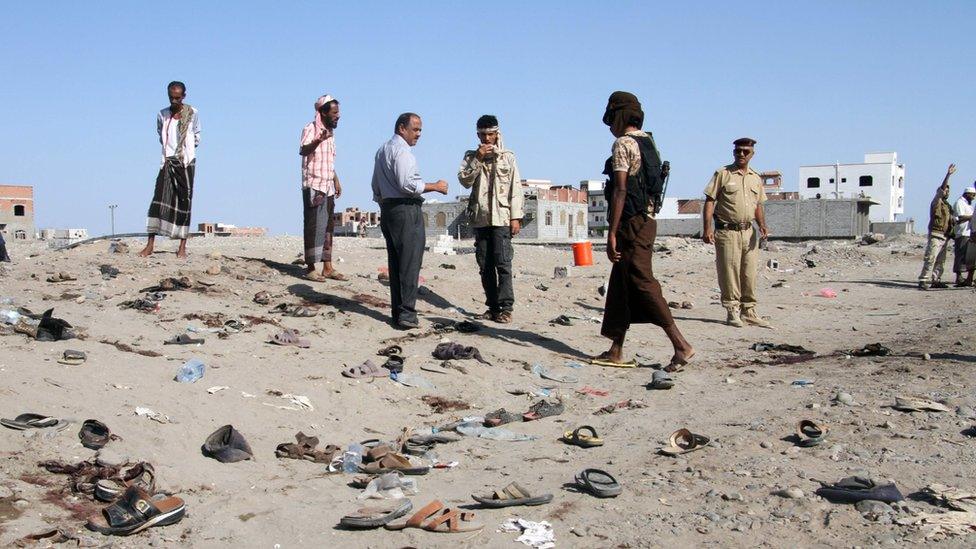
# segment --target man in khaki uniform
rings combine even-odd
[[[925,290],[932,288],[948,288],[947,284],[941,281],[944,270],[947,249],[949,244],[955,222],[951,207],[947,200],[950,191],[949,182],[951,176],[956,170],[955,164],[950,164],[943,181],[936,191],[935,196],[930,205],[930,221],[928,227],[928,237],[923,262],[923,267],[918,279],[918,289]]]
[[[734,163],[717,170],[704,190],[706,200],[703,212],[703,242],[716,244],[717,269],[722,304],[727,310],[727,325],[742,327],[744,322],[763,327],[771,326],[755,312],[759,238],[766,239],[769,234],[762,204],[766,199],[761,179],[757,173],[748,166],[754,154],[755,139],[744,137],[734,141]],[[753,226],[754,221],[758,223],[759,233],[758,238]]]
[[[488,308],[481,318],[493,320],[500,323],[511,323],[514,301],[512,269],[513,249],[511,239],[519,234],[523,217],[524,199],[520,176],[514,153],[505,148],[496,116],[484,115],[476,121],[476,130],[480,143],[478,149],[466,151],[458,172],[458,179],[462,186],[471,189],[468,208],[469,219],[475,231],[475,249]]]

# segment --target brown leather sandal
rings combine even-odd
[[[470,512],[464,512],[451,508],[445,508],[442,502],[435,500],[424,507],[405,521],[389,523],[383,526],[389,530],[402,530],[408,528],[417,528],[432,532],[447,533],[458,533],[478,531],[485,526],[474,521],[475,514]]]

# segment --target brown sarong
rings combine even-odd
[[[167,157],[157,176],[153,198],[148,211],[147,220],[147,234],[168,236],[173,239],[188,239],[191,219],[191,209],[195,171],[195,160],[186,165],[176,157]]]
[[[661,286],[653,275],[652,266],[653,245],[656,237],[656,220],[638,214],[623,222],[617,233],[617,250],[621,255],[621,259],[613,265],[608,286],[601,335],[611,339],[622,337],[633,323],[651,323],[664,328],[674,324],[670,310],[662,294]]]
[[[316,192],[310,188],[303,188],[303,233],[306,265],[310,268],[314,268],[315,264],[321,262],[332,262],[334,225],[334,207],[335,197],[320,195],[319,199],[315,200]]]

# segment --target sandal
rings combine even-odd
[[[112,435],[110,429],[102,422],[93,419],[89,419],[84,421],[78,435],[82,445],[88,449],[98,450],[105,446],[109,441],[116,437]]]
[[[275,334],[270,343],[283,346],[295,346],[301,348],[310,348],[310,343],[308,339],[300,338],[298,337],[299,333],[297,330],[285,329],[281,333]]]
[[[503,311],[495,315],[494,321],[498,323],[505,324],[511,323],[513,319],[512,312],[508,311]]]
[[[585,491],[597,497],[602,498],[617,497],[622,491],[622,487],[612,475],[604,471],[590,468],[583,471],[575,476],[575,482],[576,486],[580,491]]]
[[[94,497],[100,501],[113,502],[130,487],[134,486],[148,493],[155,493],[155,472],[153,466],[146,462],[140,462],[129,469],[119,477],[98,480],[94,486]]]
[[[387,360],[382,366],[382,368],[387,369],[389,373],[393,374],[402,373],[404,366],[404,361],[403,357],[396,355],[390,355]]]
[[[59,363],[69,365],[79,365],[84,363],[88,357],[83,351],[71,350],[64,350],[61,358],[56,361]]]
[[[344,275],[333,270],[333,271],[323,276],[326,279],[340,281],[346,281],[350,280]]]
[[[578,428],[572,431],[566,431],[560,440],[568,444],[578,446],[584,448],[588,448],[601,446],[605,443],[598,435],[593,427],[586,425]],[[582,434],[581,431],[589,431],[589,435]]]
[[[68,422],[57,418],[33,413],[25,413],[17,416],[13,420],[5,418],[0,419],[0,425],[17,430],[24,430],[32,428],[40,429],[45,428],[58,427],[58,430],[68,425]]]
[[[140,532],[151,527],[169,525],[179,522],[185,515],[185,504],[182,499],[162,494],[151,496],[143,490],[135,486],[129,486],[115,503],[103,509],[101,517],[96,516],[88,520],[86,528],[107,535],[119,535],[124,536]]]
[[[633,368],[637,367],[637,361],[633,359],[626,362],[618,362],[600,357],[595,357],[590,360],[590,364],[607,367],[628,368]]]
[[[461,439],[454,435],[446,433],[434,433],[429,435],[417,435],[411,436],[403,443],[403,450],[406,454],[418,456],[422,456],[439,444],[459,441]]]
[[[367,474],[372,474],[376,475],[391,472],[399,472],[405,475],[426,475],[431,468],[427,466],[416,466],[410,462],[408,458],[388,450],[388,451],[377,456],[378,459],[360,467],[359,472]],[[373,452],[380,448],[376,448],[367,453],[377,455]]]
[[[377,366],[370,360],[366,360],[364,363],[358,366],[354,366],[342,371],[341,374],[346,377],[355,379],[389,377],[389,372],[384,370]]]
[[[522,415],[524,421],[530,421],[562,414],[564,410],[564,405],[559,401],[552,403],[545,400],[540,400],[540,401],[531,406],[528,412]]]
[[[658,370],[653,372],[652,376],[652,380],[647,386],[648,389],[663,390],[671,389],[675,383],[667,371],[663,370]]]
[[[270,304],[271,300],[271,294],[267,291],[263,290],[256,293],[253,298],[253,302],[262,305],[266,305]]]
[[[404,522],[393,522],[383,525],[388,530],[400,530],[408,528],[417,528],[432,532],[449,533],[456,533],[477,531],[483,528],[483,524],[474,522],[475,513],[461,511],[451,508],[445,508],[442,502],[435,500],[421,509]]]
[[[315,271],[309,271],[304,276],[305,279],[315,282],[325,282],[326,278],[319,273]]]
[[[180,334],[168,340],[164,341],[164,344],[177,345],[190,345],[201,344],[205,343],[205,339],[201,338],[192,338],[189,334]]]
[[[538,496],[533,496],[516,482],[512,482],[502,489],[494,491],[492,495],[484,496],[471,495],[473,499],[485,507],[490,508],[499,508],[524,505],[525,506],[534,506],[549,503],[553,498],[553,494],[546,494]]]
[[[520,420],[520,416],[514,413],[509,412],[503,408],[498,409],[485,415],[483,424],[487,427],[494,427]]]
[[[402,355],[403,351],[402,347],[398,345],[391,345],[378,351],[377,350],[377,355],[390,357],[396,355]]]
[[[317,450],[316,447],[320,440],[316,437],[310,437],[299,431],[295,436],[297,443],[283,443],[278,445],[275,451],[275,455],[279,458],[300,459],[310,461],[316,463],[330,463],[337,453],[342,452],[338,446],[330,444],[326,446],[323,450]]]
[[[669,446],[659,449],[660,453],[671,456],[675,456],[701,449],[710,443],[710,439],[705,436],[692,433],[687,429],[679,429],[670,435],[669,442]]]
[[[489,309],[482,313],[473,315],[473,318],[480,320],[495,320],[497,313]]]
[[[394,520],[403,516],[413,508],[412,502],[408,499],[386,502],[386,504],[378,503],[372,506],[361,508],[352,513],[343,516],[340,520],[340,525],[349,528],[376,528],[387,524]]]
[[[810,420],[801,420],[796,427],[796,434],[799,446],[804,447],[810,447],[818,445],[822,442],[829,432],[829,428],[825,425],[822,426]]]

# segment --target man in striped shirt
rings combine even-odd
[[[302,181],[305,259],[307,268],[306,278],[320,283],[327,279],[348,280],[345,276],[337,272],[332,265],[334,223],[333,219],[335,200],[341,196],[342,189],[335,171],[335,152],[334,133],[340,118],[339,101],[329,95],[322,95],[315,103],[315,118],[303,128],[299,152],[302,158]],[[315,265],[320,262],[324,263],[320,274],[315,271]]]

